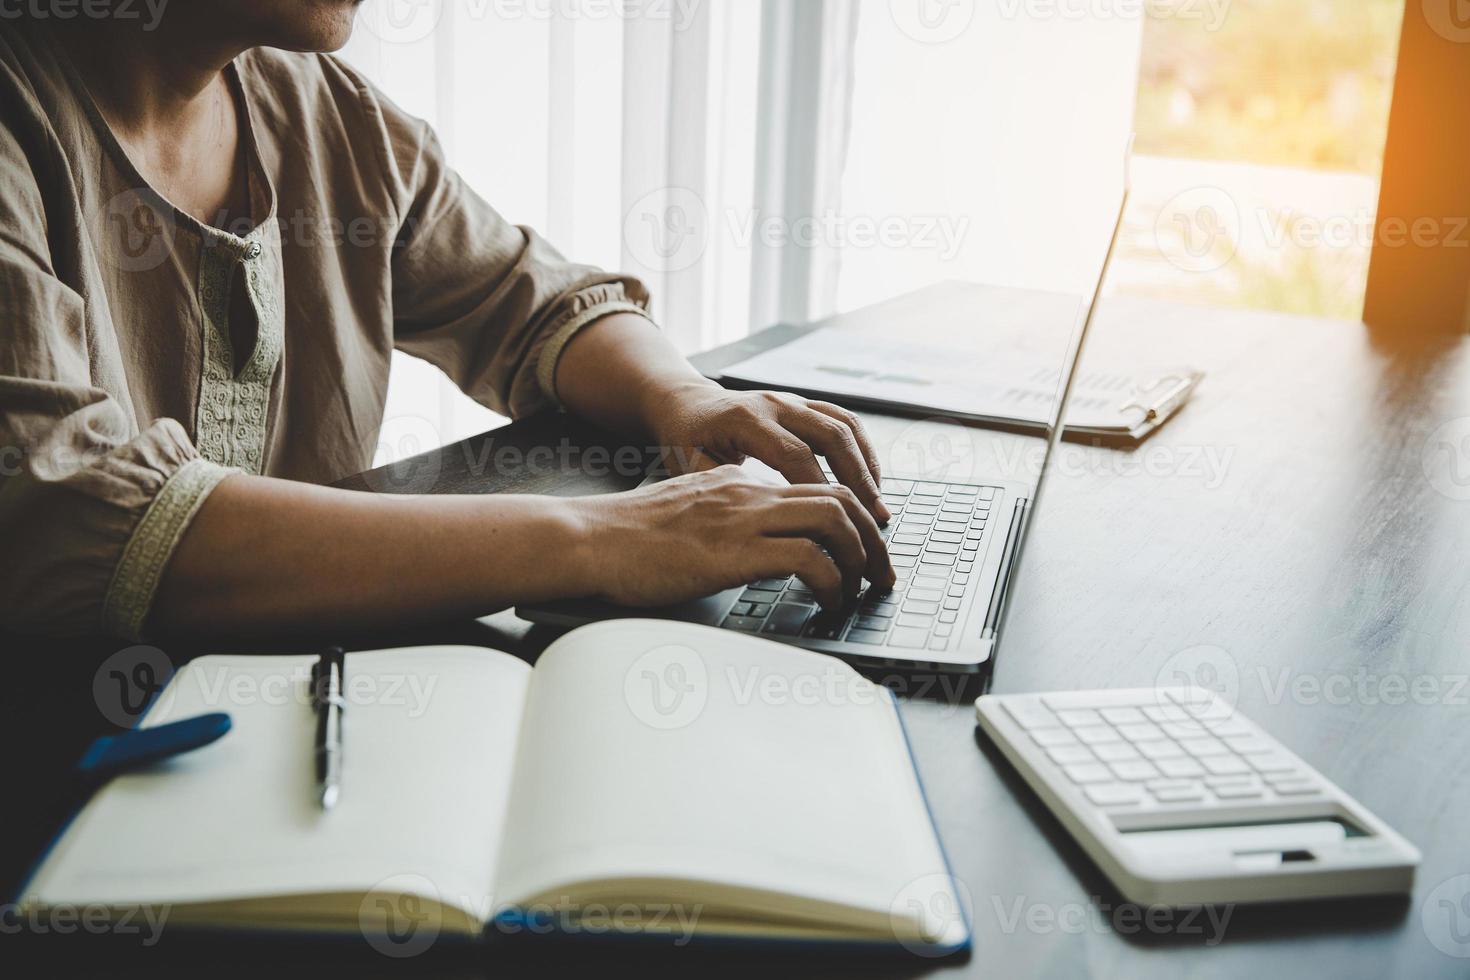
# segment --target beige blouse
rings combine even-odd
[[[201,502],[226,474],[237,471],[324,484],[369,467],[383,415],[391,352],[395,347],[431,361],[473,398],[517,417],[557,405],[553,377],[560,352],[577,330],[613,312],[645,312],[648,296],[637,281],[569,263],[532,231],[508,224],[453,173],[429,128],[395,106],[336,58],[254,49],[231,65],[249,168],[253,224],[226,231],[203,225],[153,192],[131,163],[71,66],[39,26],[0,22],[0,624],[25,633],[141,635],[163,570]],[[253,337],[253,350],[234,351],[234,337]]]

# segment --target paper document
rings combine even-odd
[[[936,414],[1044,425],[1049,422],[1059,395],[1061,350],[986,349],[978,339],[972,351],[926,343],[889,331],[819,329],[783,346],[762,353],[723,371],[725,377],[757,385],[880,402]],[[1079,377],[1067,423],[1084,428],[1128,429],[1143,420],[1144,408],[1124,409],[1134,399],[1140,378],[1123,370],[1086,368]],[[1160,376],[1156,373],[1148,377],[1149,385]]]

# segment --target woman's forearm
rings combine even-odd
[[[779,468],[796,487],[749,486],[729,473],[613,498],[564,499],[516,496],[395,496],[350,492],[255,476],[230,476],[213,491],[194,519],[164,573],[147,628],[154,634],[232,636],[331,633],[482,615],[517,604],[592,595],[642,607],[680,601],[767,577],[800,574],[830,607],[853,595],[862,577],[887,588],[894,577],[873,515],[886,519],[876,488],[877,460],[855,417],[835,406],[761,393],[729,393],[702,378],[651,324],[637,316],[615,314],[588,328],[570,343],[558,367],[557,390],[569,409],[636,437],[650,438],[708,464],[753,455]],[[848,489],[830,487],[812,455],[822,452]]]
[[[625,435],[648,439],[656,435],[653,424],[668,394],[687,387],[716,387],[700,375],[669,341],[650,321],[633,314],[617,314],[601,319],[579,333],[566,347],[557,368],[556,384],[559,397],[569,410],[582,417],[593,419]]]
[[[517,603],[590,593],[596,589],[586,558],[584,529],[576,508],[556,499],[512,496],[397,497],[337,490],[260,477],[234,476],[219,484],[196,516],[166,569],[149,623],[150,632],[165,635],[226,635],[357,630],[439,618],[480,616]]]

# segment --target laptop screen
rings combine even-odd
[[[992,624],[986,628],[986,635],[994,639],[1001,632],[1014,604],[1004,600],[1014,587],[1044,487],[1060,453],[1065,427],[1062,420],[1069,418],[1086,344],[1092,333],[1108,272],[1116,253],[1131,192],[1130,168],[1132,143],[1131,138],[1124,162],[1123,185],[1106,251],[1088,292],[1080,302],[1078,315],[1068,340],[1045,432],[1046,446],[1029,501],[1018,507],[1014,519],[1020,522],[1018,543],[1008,568],[1002,568],[1001,586],[992,600]]]
[[[1062,368],[1059,372],[1056,397],[1052,400],[1052,411],[1046,425],[1046,448],[1028,511],[1026,526],[1030,525],[1030,516],[1037,508],[1046,479],[1058,454],[1064,433],[1063,419],[1067,418],[1075,393],[1085,346],[1092,332],[1108,271],[1115,256],[1131,191],[1128,161],[1131,157],[1131,139],[1128,157],[1125,161],[1123,187],[1108,245],[1089,295],[1084,298],[1077,320],[1068,342]]]

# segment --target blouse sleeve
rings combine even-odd
[[[359,83],[367,108],[380,118],[384,136],[384,157],[391,193],[398,202],[398,239],[392,268],[395,345],[438,366],[466,393],[496,411],[520,417],[559,405],[554,376],[561,353],[578,331],[609,314],[624,312],[648,316],[649,294],[638,280],[569,262],[532,230],[510,224],[472,190],[446,162],[442,148],[427,125],[403,112],[364,83]]]
[[[57,635],[110,634],[132,639],[140,636],[162,573],[180,538],[206,496],[229,471],[201,459],[180,424],[166,419],[140,428],[118,399],[127,395],[93,377],[83,298],[54,275],[48,245],[44,201],[13,123],[17,117],[8,109],[0,120],[0,378],[0,538],[5,556],[0,562],[0,630]]]

